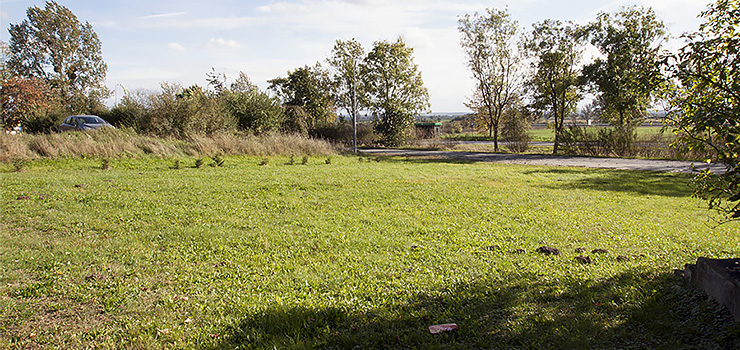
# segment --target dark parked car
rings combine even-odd
[[[66,118],[63,123],[59,127],[59,131],[84,130],[89,130],[98,129],[104,127],[116,128],[110,124],[106,121],[99,117],[94,115],[74,115]]]

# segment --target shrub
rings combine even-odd
[[[285,113],[278,99],[270,96],[266,93],[255,89],[250,91],[230,92],[223,97],[225,111],[236,120],[240,129],[254,134],[258,135],[277,130],[281,127],[285,119]]]
[[[523,152],[528,149],[531,138],[528,132],[530,125],[528,116],[525,111],[518,109],[513,110],[509,110],[503,115],[501,127],[501,140],[509,143],[505,146],[512,152]]]

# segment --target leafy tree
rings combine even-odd
[[[10,56],[10,50],[8,45],[4,41],[0,41],[0,84],[11,77],[8,67],[7,62]]]
[[[10,129],[20,124],[26,127],[31,120],[45,113],[47,109],[51,108],[54,102],[52,90],[44,81],[34,78],[12,77],[4,81],[0,89],[0,102],[2,106],[2,120],[4,129]]]
[[[396,42],[379,41],[375,42],[373,48],[364,60],[362,74],[365,78],[363,90],[367,92],[368,106],[376,117],[375,124],[376,131],[382,135],[383,142],[388,145],[398,145],[404,141],[406,131],[412,125],[415,115],[429,108],[429,97],[428,92],[424,85],[418,66],[413,62],[413,49],[406,46],[402,39],[398,38]]]
[[[334,105],[334,99],[331,93],[333,89],[329,73],[318,62],[314,67],[306,66],[289,72],[287,77],[269,80],[270,85],[269,89],[275,91],[285,106],[290,106],[293,113],[289,113],[287,117],[294,117],[299,118],[291,123],[296,126],[305,125],[307,131],[300,127],[293,130],[306,132],[320,126],[326,125],[336,120],[336,113]],[[302,113],[296,109],[303,109]]]
[[[90,112],[102,106],[102,100],[111,94],[105,85],[107,66],[102,59],[101,42],[89,22],[82,24],[70,10],[54,1],[47,1],[44,8],[30,7],[27,11],[27,19],[19,24],[11,24],[9,29],[10,37],[9,47],[10,55],[7,65],[11,74],[26,77],[35,77],[45,81],[58,92],[67,109],[71,112]]]
[[[672,109],[669,117],[679,136],[678,144],[684,144],[691,150],[709,154],[712,160],[724,163],[727,170],[723,173],[716,173],[709,170],[702,171],[694,179],[694,195],[708,201],[708,207],[724,214],[727,220],[736,220],[740,218],[740,163],[738,159],[740,152],[740,63],[737,52],[740,47],[740,0],[720,0],[710,5],[701,15],[705,20],[698,32],[685,36],[689,43],[674,57],[676,61],[671,65],[671,73],[677,84],[669,93]]]
[[[359,103],[363,100],[362,81],[362,73],[361,69],[365,52],[362,45],[353,39],[348,41],[337,40],[332,51],[332,55],[327,61],[334,70],[334,78],[335,82],[337,107],[344,108],[351,117],[353,125],[353,148],[355,153],[357,153],[357,120],[359,115],[359,111],[363,106]]]
[[[461,44],[468,58],[467,63],[471,70],[476,84],[476,89],[467,106],[480,114],[489,133],[494,139],[494,149],[498,151],[498,136],[501,119],[506,109],[510,108],[520,84],[518,52],[516,46],[517,22],[511,19],[508,12],[489,8],[483,15],[476,12],[473,16],[467,14],[460,19],[458,28],[462,35]]]
[[[604,57],[596,59],[594,63],[584,67],[584,75],[596,88],[603,102],[602,117],[608,120],[617,127],[628,128],[645,115],[653,96],[660,90],[664,80],[661,70],[661,43],[667,38],[664,23],[656,17],[652,8],[633,6],[622,8],[617,14],[600,13],[595,21],[588,26],[588,34],[592,44],[598,48]]]
[[[550,20],[533,24],[533,30],[526,38],[524,46],[528,55],[532,58],[531,71],[527,84],[533,93],[533,107],[545,113],[553,118],[555,135],[553,154],[557,154],[565,119],[576,111],[577,104],[581,98],[579,91],[579,79],[580,75],[579,64],[581,56],[580,42],[577,27],[572,24],[565,25],[559,21]]]
[[[286,112],[278,98],[260,90],[249,78],[244,72],[240,72],[239,77],[229,84],[226,75],[212,71],[208,76],[209,85],[213,87],[217,94],[224,113],[232,117],[239,129],[258,135],[268,132],[278,130],[283,127],[285,122]]]

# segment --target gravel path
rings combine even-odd
[[[515,164],[596,168],[651,171],[664,172],[673,172],[692,173],[692,164],[700,171],[710,166],[705,163],[696,163],[685,161],[614,158],[582,157],[523,154],[503,154],[468,152],[415,150],[383,149],[361,149],[361,154],[376,156],[396,156],[453,159],[482,162],[497,162]],[[710,165],[713,172],[724,172],[724,166],[714,163]]]

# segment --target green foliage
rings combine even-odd
[[[333,69],[333,75],[336,104],[338,108],[344,108],[352,121],[353,137],[353,150],[356,154],[358,141],[357,128],[357,123],[359,115],[359,111],[363,109],[363,103],[366,99],[364,89],[362,70],[363,61],[365,54],[364,49],[360,43],[353,39],[347,41],[337,40],[332,51],[332,56],[326,60]]]
[[[615,126],[633,125],[644,116],[651,100],[662,87],[665,81],[661,71],[661,45],[667,38],[663,22],[657,18],[655,12],[649,7],[632,6],[624,8],[614,15],[602,12],[598,16],[597,20],[588,26],[587,31],[593,45],[597,47],[605,58],[597,58],[595,62],[584,67],[583,73],[587,80],[596,87],[599,96],[603,101],[602,119],[608,120]]]
[[[513,152],[523,152],[528,149],[531,138],[528,132],[530,128],[530,121],[531,117],[528,110],[520,104],[518,104],[507,110],[502,117],[501,128],[501,139],[510,143],[506,147]]]
[[[195,134],[211,134],[233,128],[233,122],[228,114],[222,112],[217,96],[197,85],[184,89],[177,84],[162,83],[160,93],[151,94],[148,101],[147,112],[142,116],[138,116],[137,102],[132,99],[124,99],[124,104],[121,111],[131,113],[125,116],[135,120],[139,117],[143,117],[144,121],[137,123],[144,131],[163,136],[185,137]]]
[[[10,55],[10,51],[9,47],[6,42],[0,40],[0,81],[5,81],[11,77],[11,74],[8,67],[7,62]]]
[[[179,84],[162,83],[160,92],[151,92],[138,90],[131,93],[127,92],[121,100],[108,114],[113,122],[136,129],[141,132],[183,138],[198,134],[212,135],[216,133],[238,129],[256,135],[279,130],[284,123],[285,113],[278,99],[269,95],[250,82],[248,77],[243,73],[234,81],[229,84],[224,75],[213,72],[208,75],[209,89],[196,85],[184,89]]]
[[[365,51],[361,44],[355,40],[353,39],[347,41],[337,40],[333,48],[331,57],[327,59],[334,72],[333,76],[334,82],[336,100],[337,107],[345,109],[350,118],[354,118],[363,107],[361,104],[364,99],[362,68]]]
[[[269,81],[270,85],[269,89],[277,93],[283,104],[290,112],[286,111],[285,131],[298,132],[306,135],[317,127],[333,123],[337,117],[332,94],[333,86],[328,71],[318,63],[314,67],[306,66],[290,72],[286,78],[277,78]]]
[[[303,165],[307,165],[309,160],[309,156],[308,155],[304,155],[302,158],[301,163]]]
[[[27,9],[27,19],[19,24],[11,24],[9,30],[10,36],[9,49],[11,54],[7,64],[12,74],[24,77],[35,77],[43,80],[56,89],[67,111],[71,113],[92,113],[101,108],[103,99],[109,96],[110,92],[105,85],[107,67],[102,58],[101,42],[89,22],[81,23],[69,9],[53,1],[47,1],[44,8],[34,6]]]
[[[555,132],[553,154],[557,154],[565,119],[574,112],[581,97],[579,90],[579,80],[580,76],[579,67],[582,49],[581,44],[580,30],[577,25],[570,23],[565,25],[559,21],[551,20],[533,24],[532,32],[526,37],[524,47],[528,56],[532,58],[531,71],[527,84],[531,90],[533,99],[532,106],[553,120]]]
[[[678,84],[667,93],[673,109],[669,117],[679,136],[677,145],[714,156],[709,159],[726,164],[726,172],[721,174],[704,171],[694,179],[695,196],[706,200],[710,208],[723,213],[727,219],[734,220],[740,219],[740,119],[740,103],[740,62],[737,51],[740,46],[740,3],[736,0],[719,0],[709,6],[702,16],[706,21],[700,27],[698,32],[686,36],[689,42],[675,57],[671,72]]]
[[[498,136],[502,117],[507,109],[511,108],[518,96],[519,80],[519,58],[516,46],[517,22],[511,18],[507,10],[504,11],[488,8],[484,14],[464,15],[458,22],[458,28],[462,36],[461,45],[467,56],[467,64],[471,70],[476,86],[473,96],[466,105],[477,114],[480,125],[484,126],[494,141],[494,150],[498,152]]]
[[[195,161],[194,167],[196,168],[200,168],[202,167],[204,163],[203,158],[197,158]]]
[[[610,128],[601,128],[589,130],[588,128],[574,126],[570,126],[561,132],[561,137],[562,151],[567,154],[598,156],[632,156],[636,155],[635,142],[637,136],[635,129],[629,126],[618,126]],[[653,147],[663,147],[663,145],[658,143]]]
[[[152,98],[154,94],[150,92],[142,90],[136,90],[132,92],[127,91],[121,99],[107,114],[105,119],[109,122],[115,125],[129,127],[142,132],[147,132],[154,129],[152,111],[150,107]]]
[[[226,112],[235,118],[240,129],[258,135],[273,131],[278,131],[285,120],[285,112],[278,99],[270,96],[266,93],[261,91],[255,87],[255,89],[244,91],[233,91],[226,93],[223,97]]]
[[[395,42],[379,41],[375,42],[373,48],[365,58],[362,73],[365,79],[363,91],[367,91],[368,105],[375,117],[375,129],[381,135],[383,143],[387,145],[400,145],[405,139],[405,134],[413,123],[415,115],[429,108],[429,94],[423,83],[422,77],[417,65],[413,61],[413,49],[406,46],[402,39],[398,38]]]

